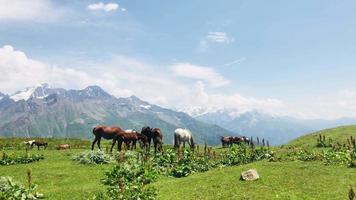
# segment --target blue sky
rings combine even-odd
[[[0,66],[9,78],[0,78],[0,90],[9,94],[32,84],[47,82],[56,87],[79,88],[89,84],[97,84],[117,96],[127,96],[133,94],[149,101],[163,106],[191,111],[198,108],[211,109],[228,108],[246,111],[255,109],[278,115],[290,115],[306,118],[326,118],[351,117],[356,115],[356,85],[356,1],[231,1],[144,1],[132,0],[110,1],[55,1],[45,0],[23,1],[16,0],[8,1],[2,0],[0,6],[0,45],[3,49],[3,62]],[[18,56],[11,56],[20,53],[26,55],[26,62],[20,62]],[[25,72],[32,67],[35,75]],[[67,77],[77,77],[74,81]],[[53,73],[49,78],[44,75]],[[12,49],[4,47],[8,44]],[[15,62],[16,67],[11,66]]]

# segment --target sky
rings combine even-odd
[[[0,92],[10,94],[33,85],[46,82],[53,87],[61,87],[69,89],[80,89],[90,85],[98,85],[110,93],[118,97],[125,97],[135,95],[142,99],[161,106],[193,113],[199,111],[215,111],[219,109],[227,109],[234,110],[238,113],[256,110],[279,116],[290,116],[306,119],[334,119],[342,117],[356,117],[356,1],[350,0],[331,1],[325,0],[273,1],[244,1],[238,0],[214,1],[210,0],[174,1],[154,0],[150,1],[134,0],[103,1],[87,0],[76,1],[60,0],[0,0]]]

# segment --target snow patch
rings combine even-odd
[[[140,107],[146,109],[150,109],[152,107],[149,105],[140,105]]]

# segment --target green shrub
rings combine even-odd
[[[115,166],[112,170],[105,173],[105,178],[101,180],[103,184],[109,186],[106,194],[98,194],[95,198],[99,199],[99,197],[103,199],[114,199],[137,200],[146,200],[156,199],[157,191],[154,187],[147,185],[157,180],[158,174],[153,168],[141,165],[137,163],[133,163],[129,164],[125,163],[120,165]]]
[[[99,150],[97,151],[85,151],[77,155],[72,156],[72,160],[77,161],[82,164],[106,164],[110,163],[114,161],[114,158],[108,154],[107,154],[104,152]]]
[[[25,164],[38,161],[44,159],[44,155],[34,154],[28,155],[30,154],[20,155],[14,155],[10,156],[5,153],[3,153],[1,158],[0,161],[0,165],[8,165],[21,164]]]
[[[25,200],[40,199],[44,197],[43,194],[36,192],[37,186],[38,185],[32,185],[28,188],[25,188],[25,187],[14,182],[11,177],[0,177],[0,200]]]

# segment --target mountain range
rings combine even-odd
[[[235,109],[218,109],[214,111],[207,111],[203,109],[196,109],[194,114],[190,114],[196,119],[208,123],[218,125],[241,135],[253,136],[255,139],[258,138],[268,140],[270,144],[277,145],[286,143],[291,140],[314,131],[322,129],[345,125],[356,124],[356,118],[342,118],[334,120],[316,119],[299,119],[287,116],[276,116],[259,111],[252,111],[241,113]]]
[[[198,143],[207,143],[211,145],[216,145],[220,143],[220,136],[227,135],[242,135],[263,138],[275,145],[282,144],[302,135],[318,130],[343,125],[356,124],[356,119],[350,118],[343,118],[335,120],[325,120],[321,119],[309,120],[301,119],[285,116],[275,116],[258,111],[240,112],[236,109],[215,109],[193,108],[179,111],[160,107],[142,100],[135,96],[124,98],[118,98],[111,95],[98,86],[89,86],[80,90],[68,90],[61,88],[52,88],[47,84],[42,84],[27,88],[10,95],[0,93],[0,137],[55,137],[82,138],[86,139],[93,138],[91,131],[95,125],[116,125],[126,129],[133,129],[140,130],[144,126],[159,127],[164,131],[164,143],[173,143],[173,131],[179,127],[187,128],[192,131]]]
[[[111,95],[98,86],[89,86],[81,90],[68,90],[61,88],[52,88],[45,84],[41,84],[15,93],[11,95],[0,93],[0,137],[48,137],[93,138],[92,132],[92,128],[96,125],[102,124],[107,125],[116,125],[126,129],[133,129],[140,130],[144,126],[158,127],[163,130],[165,143],[172,143],[174,130],[179,127],[187,128],[192,131],[197,142],[202,143],[206,142],[212,145],[219,144],[221,135],[230,135],[234,133],[219,126],[206,123],[193,118],[187,114],[164,108],[149,103],[142,100],[135,96],[124,98],[117,98]]]

